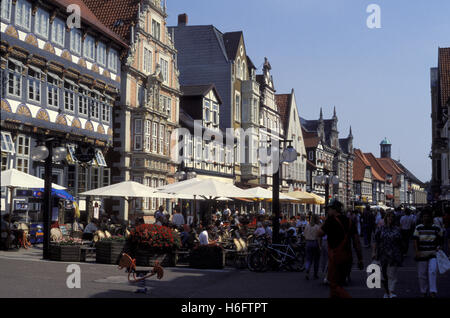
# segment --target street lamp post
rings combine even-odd
[[[64,159],[67,153],[66,148],[61,146],[54,149],[54,138],[49,138],[45,140],[45,146],[42,145],[35,148],[31,154],[32,160],[37,161],[45,160],[44,185],[43,203],[42,207],[44,228],[43,253],[43,259],[50,259],[50,233],[52,209],[53,204],[52,199],[52,166],[54,161],[60,161]]]
[[[327,173],[321,176],[317,176],[316,178],[316,182],[325,186],[325,210],[328,206],[330,193],[329,195],[329,188],[331,184],[334,185],[340,184],[339,183],[339,177],[336,175],[330,175],[328,171]]]
[[[296,160],[298,155],[296,151],[290,144],[293,140],[282,140],[280,142],[289,143],[289,146],[282,152],[281,160],[277,160],[277,167],[275,167],[275,171],[273,173],[273,183],[272,190],[273,188],[272,197],[272,213],[274,214],[273,219],[273,242],[277,244],[280,243],[280,233],[279,235],[281,213],[280,208],[279,194],[280,186],[280,168],[282,163],[285,162],[290,163]],[[279,151],[276,151],[274,155],[279,155]]]

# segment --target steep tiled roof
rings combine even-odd
[[[291,94],[278,94],[280,95],[275,95],[276,105],[277,103],[279,114],[280,112],[280,118],[282,122],[283,128],[285,132],[287,131],[289,120],[290,110],[291,98]]]
[[[424,183],[421,181],[410,171],[402,164],[398,161],[395,161],[395,162],[404,172],[407,178],[411,180],[413,182],[417,184],[417,185],[424,186]]]
[[[440,75],[439,79],[440,83],[441,105],[442,108],[448,102],[450,102],[450,48],[439,48],[439,71]]]
[[[384,170],[385,170],[390,174],[392,175],[393,179],[393,185],[398,187],[400,183],[399,174],[402,174],[403,172],[399,166],[390,158],[379,158],[378,161]]]
[[[223,35],[223,39],[228,57],[230,60],[234,60],[236,57],[241,37],[244,33],[242,31],[238,31],[236,32],[232,32],[224,33]]]
[[[130,31],[132,23],[136,23],[139,1],[133,0],[83,0],[86,4],[103,23],[113,31],[123,38],[129,43],[130,41]],[[67,2],[73,3],[73,0],[67,0]]]
[[[309,132],[317,132],[318,125],[319,121],[317,120],[307,120],[301,117],[300,116],[300,121],[303,129]]]
[[[363,157],[362,153],[359,149],[355,149],[355,157],[353,167],[353,180],[357,182],[361,182],[364,181],[365,171],[368,165],[369,167],[370,165]]]
[[[378,159],[371,153],[364,153],[364,155],[371,165],[372,167],[381,178],[386,179],[386,178],[389,173],[382,167],[378,161]]]
[[[93,9],[88,3],[91,2],[96,2],[100,3],[107,2],[114,2],[112,1],[108,1],[96,0],[92,1],[86,0],[50,0],[54,3],[65,9],[72,4],[79,5],[81,13],[81,18],[83,22],[100,31],[106,35],[106,36],[125,47],[127,47],[126,43],[122,37],[112,29],[110,27],[101,17],[101,12]]]
[[[316,148],[318,146],[320,139],[317,137],[304,137],[304,144],[306,149],[311,148]]]

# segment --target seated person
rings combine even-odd
[[[200,225],[200,230],[199,239],[200,245],[207,245],[215,243],[215,241],[210,241],[209,238],[208,231],[210,231],[212,230],[212,226],[205,227],[201,226]]]
[[[261,222],[258,222],[257,224],[257,228],[254,233],[255,237],[258,238],[266,234],[266,231]]]
[[[98,230],[98,225],[99,223],[97,219],[93,219],[86,227],[84,230],[82,239],[87,240],[92,240],[95,232]]]

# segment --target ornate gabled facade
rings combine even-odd
[[[289,192],[296,191],[306,191],[306,162],[307,158],[302,128],[300,123],[297,105],[294,91],[293,88],[290,94],[284,94],[276,95],[276,102],[280,113],[281,123],[285,139],[291,141],[291,144],[297,152],[298,156],[296,161],[288,164],[283,164],[281,173],[282,185],[284,190]]]
[[[178,26],[168,28],[174,35],[175,44],[178,51],[178,65],[180,69],[180,83],[185,86],[198,85],[206,83],[214,84],[223,102],[220,106],[220,128],[225,131],[227,129],[235,129],[235,137],[239,140],[234,150],[234,165],[233,169],[236,184],[245,186],[249,183],[259,184],[259,164],[256,159],[259,137],[259,86],[255,80],[255,67],[247,55],[244,39],[243,32],[222,33],[212,25],[198,26],[188,26],[188,18],[186,14],[179,15]],[[248,134],[242,135],[241,129],[247,130]]]
[[[338,125],[338,118],[334,107],[333,116],[330,120],[324,120],[322,109],[320,109],[320,115],[318,120],[308,120],[300,118],[301,124],[304,130],[307,134],[309,138],[318,138],[323,149],[319,152],[323,155],[322,162],[323,160],[323,173],[337,175],[339,178],[339,184],[335,185],[330,185],[329,198],[335,198],[341,201],[346,208],[350,208],[354,203],[353,168],[354,155],[353,146],[353,137],[351,129],[347,138],[339,139]],[[316,189],[313,179],[311,189]],[[315,153],[315,150],[308,150],[308,152]]]
[[[273,78],[270,72],[272,68],[267,58],[266,57],[263,66],[263,75],[256,75],[256,79],[260,86],[260,95],[259,118],[260,121],[259,148],[266,149],[275,145],[272,141],[277,141],[281,147],[287,146],[280,142],[284,137],[284,130],[281,121],[279,109],[276,102],[275,95],[276,91],[274,85]],[[263,186],[272,186],[272,171],[277,167],[272,167],[270,162],[269,164],[261,164],[260,173],[261,177],[260,182]]]
[[[53,165],[54,182],[65,186],[74,197],[78,197],[81,210],[86,210],[85,198],[78,194],[89,190],[110,184],[110,165],[105,160],[113,143],[113,115],[120,92],[120,78],[121,68],[120,57],[128,48],[124,40],[101,22],[83,1],[50,0],[46,1],[2,0],[1,7],[1,57],[2,94],[1,104],[2,156],[1,170],[13,168],[41,177],[44,173],[44,163],[32,160],[31,154],[35,147],[50,136],[69,149],[67,159]],[[69,15],[66,11],[68,4],[79,5],[81,12],[81,28],[71,27],[66,23]],[[94,148],[96,156],[90,163],[81,163],[77,160],[76,151],[81,146]]]
[[[86,0],[87,5],[109,26],[125,38],[130,47],[122,69],[122,92],[120,105],[114,113],[114,146],[115,154],[112,158],[113,162],[112,181],[117,182],[132,180],[155,188],[175,181],[174,176],[177,167],[170,157],[171,139],[171,132],[178,127],[180,86],[178,81],[177,54],[172,37],[167,28],[166,23],[167,16],[165,2],[152,0],[135,1],[133,0],[100,2],[93,0]],[[158,206],[167,203],[164,199],[148,199],[136,200],[132,216],[128,217],[128,205],[121,201],[113,201],[113,209],[120,211],[125,220],[144,215],[152,215]]]

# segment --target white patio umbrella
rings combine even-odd
[[[211,199],[220,197],[235,198],[251,198],[252,196],[248,194],[243,190],[233,185],[233,184],[221,182],[214,179],[199,179],[196,178],[177,183],[172,185],[172,187],[167,187],[160,190],[160,192],[185,195],[201,196],[207,199]]]
[[[1,187],[24,188],[28,188],[32,189],[37,188],[45,188],[45,181],[42,179],[15,169],[10,169],[1,172]],[[56,184],[52,183],[52,188],[60,190],[67,189],[63,187]]]
[[[174,196],[168,193],[157,192],[157,189],[149,187],[139,183],[132,181],[127,181],[115,184],[109,186],[96,189],[81,193],[80,195],[90,196],[105,197],[118,197],[141,198],[174,198]]]
[[[244,190],[249,195],[253,196],[253,198],[261,200],[268,199],[272,199],[273,194],[270,190],[260,187],[254,187],[256,188],[252,188]],[[292,201],[296,201],[297,200],[293,198],[286,195],[282,193],[279,194],[279,199],[282,200]]]

